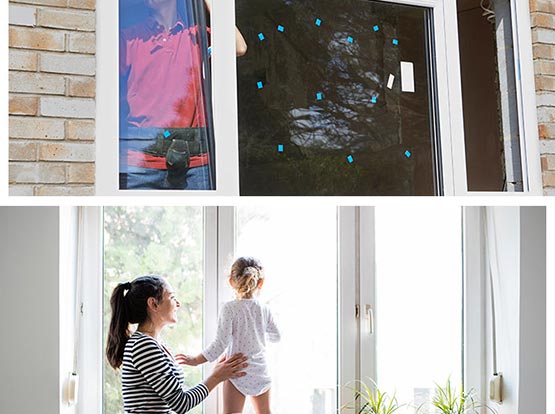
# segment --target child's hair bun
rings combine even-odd
[[[257,287],[262,276],[262,266],[258,260],[250,257],[242,257],[234,261],[236,262],[232,265],[231,274],[231,278],[238,296],[241,298],[250,298]]]

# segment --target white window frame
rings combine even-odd
[[[527,2],[512,0],[515,65],[520,76],[517,80],[517,88],[523,186],[524,192],[470,192],[467,187],[465,146],[458,38],[457,8],[456,1],[428,0],[381,0],[386,3],[418,6],[431,8],[433,13],[437,93],[438,121],[441,146],[443,195],[476,195],[483,196],[506,195],[542,195],[542,190],[539,141],[538,137],[530,20]],[[237,88],[235,44],[235,1],[214,0],[211,21],[213,54],[212,61],[214,120],[216,143],[216,191],[148,190],[148,195],[182,196],[239,195],[239,156]],[[118,11],[112,0],[97,0],[97,56],[96,177],[96,195],[129,196],[144,195],[146,191],[119,190],[118,151],[119,142],[118,49]]]
[[[355,358],[355,349],[360,349],[361,343],[356,335],[345,335],[357,329],[358,322],[355,317],[354,308],[356,302],[355,293],[355,277],[362,272],[371,272],[373,268],[373,255],[367,255],[373,234],[369,229],[373,219],[373,207],[341,207],[338,212],[337,222],[338,266],[338,310],[342,316],[338,316],[338,378],[340,382],[337,401],[339,407],[352,400],[342,386],[360,377],[361,370],[354,367],[360,358]],[[87,387],[81,388],[78,409],[78,414],[101,414],[103,409],[103,399],[98,397],[103,395],[103,363],[104,359],[103,336],[103,207],[79,207],[83,212],[85,219],[84,242],[83,250],[88,254],[84,256],[82,292],[85,312],[83,317],[80,359],[80,377]],[[227,280],[229,261],[235,250],[235,207],[204,207],[204,292],[213,292],[213,295],[204,295],[203,322],[203,343],[207,344],[215,337],[218,313],[228,291]],[[204,403],[204,413],[221,413],[221,386],[217,392],[212,392]],[[204,367],[204,378],[212,369],[210,363]],[[362,376],[371,376],[370,372],[366,367],[362,372]],[[360,266],[356,262],[363,257]],[[359,228],[360,222],[367,223]]]

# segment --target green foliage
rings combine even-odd
[[[495,410],[476,402],[473,395],[475,391],[471,390],[465,393],[463,390],[459,391],[452,386],[449,378],[445,386],[436,385],[435,394],[430,404],[441,414],[479,414],[482,407],[487,408],[490,412],[495,413]]]
[[[355,402],[358,401],[361,408],[357,410],[357,414],[392,414],[399,410],[404,405],[399,405],[395,396],[396,395],[391,396],[379,389],[377,385],[374,381],[370,380],[372,383],[371,387],[362,381],[357,381],[360,389],[354,389],[355,398]],[[345,407],[353,409],[355,407]]]
[[[104,212],[104,332],[107,333],[111,312],[109,302],[112,291],[118,283],[130,281],[139,276],[147,274],[164,275],[172,286],[181,305],[178,315],[179,320],[175,327],[166,328],[163,337],[170,350],[175,353],[180,352],[195,353],[200,351],[202,346],[203,272],[203,215],[201,207],[105,207]],[[104,369],[104,413],[109,414],[123,413],[120,376],[106,362]],[[187,387],[196,385],[202,378],[201,368],[184,367],[185,383]],[[201,413],[202,409],[198,407],[191,413]]]

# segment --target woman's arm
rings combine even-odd
[[[245,40],[241,33],[237,27],[235,27],[236,47],[236,55],[238,56],[242,56],[246,54],[247,50],[247,45]],[[211,0],[205,0],[205,2],[208,12],[211,13]]]
[[[207,397],[210,390],[207,384],[200,384],[188,390],[183,390],[179,379],[175,376],[171,366],[167,360],[164,351],[160,348],[155,340],[148,337],[144,337],[137,341],[132,352],[132,360],[134,364],[161,399],[174,411],[179,414],[184,414],[200,403]]]

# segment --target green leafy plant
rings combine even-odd
[[[387,392],[380,390],[375,382],[371,380],[372,384],[370,387],[362,381],[357,381],[360,389],[353,389],[355,395],[355,399],[354,403],[359,400],[360,408],[355,412],[358,414],[393,414],[403,406],[398,404],[395,394],[392,396],[388,395]],[[349,406],[343,408],[356,409],[356,403],[355,407]]]
[[[496,411],[489,407],[476,401],[474,398],[474,390],[470,389],[467,393],[461,389],[461,392],[452,386],[450,379],[448,379],[445,386],[436,385],[435,394],[430,404],[437,410],[433,412],[438,412],[442,414],[480,414],[480,409],[484,407],[492,413],[496,413]],[[423,410],[417,409],[419,413]]]

